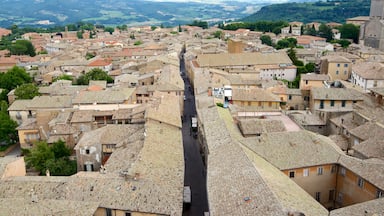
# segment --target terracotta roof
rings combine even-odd
[[[239,127],[241,131],[244,135],[260,135],[264,133],[282,132],[285,131],[285,127],[282,121],[277,120],[261,119],[240,119],[239,122]]]
[[[318,100],[351,100],[356,101],[363,100],[363,98],[362,93],[352,89],[336,88],[311,88],[311,93],[313,97],[313,99]]]
[[[328,138],[305,130],[294,132],[281,132],[265,134],[257,138],[248,138],[247,140],[243,141],[247,147],[281,170],[285,170],[299,168],[315,166],[327,164],[335,164],[343,153],[335,143]]]
[[[352,65],[352,72],[356,73],[356,74],[365,79],[374,80],[384,80],[384,65],[383,63],[375,62],[361,62],[363,63],[359,63]]]
[[[364,215],[377,216],[384,215],[384,198],[379,198],[381,199],[376,199],[369,201],[344,207],[339,209],[333,210],[330,212],[329,216],[346,216],[344,215],[353,216],[360,216]]]
[[[232,100],[241,101],[263,101],[261,102],[267,101],[280,102],[280,101],[279,97],[263,89],[233,89],[232,92]]]
[[[292,62],[286,53],[281,52],[263,53],[258,52],[254,53],[238,53],[232,54],[228,53],[212,54],[204,54],[198,55],[197,60],[199,67],[214,67],[229,66],[246,65],[244,66],[253,65],[251,66],[258,65],[277,65],[281,64],[292,65]]]
[[[311,73],[307,73],[305,74],[301,74],[301,80],[319,81],[327,81],[329,80],[329,76],[325,74],[319,74]]]
[[[92,67],[107,66],[113,63],[112,62],[112,61],[108,59],[97,59],[93,61],[88,64],[88,66]]]

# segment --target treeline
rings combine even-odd
[[[252,31],[268,32],[272,32],[276,34],[280,33],[282,28],[289,26],[288,22],[284,21],[257,21],[255,22],[240,22],[232,23],[224,25],[225,24],[219,24],[218,27],[224,30],[236,30],[241,28],[242,29],[248,29]]]
[[[275,21],[277,20],[296,21],[300,21],[306,23],[315,22],[338,22],[343,23],[349,18],[359,16],[368,16],[370,8],[370,0],[351,0],[347,1],[329,1],[325,2],[321,1],[312,3],[293,3],[275,4],[263,7],[257,12],[245,18],[241,19],[241,21],[246,22],[253,22],[263,20]]]

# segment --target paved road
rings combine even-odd
[[[16,146],[12,151],[8,153],[5,157],[17,157],[21,155],[21,149],[19,144],[17,144],[17,148]]]
[[[185,68],[183,60],[180,63],[180,68],[185,84],[185,93],[186,99],[184,102],[184,118],[182,131],[183,135],[184,154],[185,162],[185,167],[184,184],[191,187],[192,198],[192,202],[190,208],[184,211],[183,214],[185,216],[201,216],[208,211],[208,206],[206,186],[206,172],[201,155],[200,154],[198,141],[192,135],[190,131],[191,121],[191,116],[196,116],[195,100],[190,83],[185,74]]]

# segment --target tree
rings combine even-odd
[[[66,176],[71,175],[76,173],[76,162],[68,159],[71,154],[71,150],[66,146],[64,141],[59,140],[59,141],[54,143],[50,146],[44,141],[36,143],[35,147],[30,150],[30,152],[25,155],[25,160],[28,166],[33,167],[42,174],[44,175],[47,169],[49,170],[51,175],[55,176],[59,175],[62,176]]]
[[[114,33],[114,28],[112,27],[105,27],[104,31],[107,32],[109,32],[112,36],[113,31]]]
[[[78,39],[83,39],[83,36],[84,30],[77,31],[77,35],[76,33]]]
[[[17,41],[13,44],[11,46],[9,50],[12,55],[28,55],[32,56],[32,57],[36,55],[35,49],[31,42],[27,40],[15,40]]]
[[[71,150],[66,146],[64,141],[60,140],[52,144],[51,149],[54,154],[55,158],[58,158],[67,157],[71,155]]]
[[[339,29],[339,30],[341,34],[341,38],[346,39],[352,39],[354,43],[358,43],[359,35],[359,31],[360,31],[359,27],[352,24],[343,24]]]
[[[192,26],[196,26],[200,27],[204,29],[207,29],[208,27],[208,22],[199,20],[195,20],[190,24],[188,25]]]
[[[45,163],[47,160],[55,158],[54,154],[46,142],[40,141],[42,142],[37,142],[34,148],[32,148],[29,154],[25,156],[25,160],[27,164],[27,166],[34,167],[36,170],[42,172],[40,173],[45,173],[46,169],[47,169]]]
[[[348,48],[348,47],[351,43],[351,42],[345,39],[340,39],[342,40],[338,40],[337,43],[339,43],[342,47],[343,48]]]
[[[77,84],[80,85],[88,85],[90,80],[106,80],[108,84],[109,83],[112,83],[113,81],[112,77],[111,77],[104,71],[98,68],[95,68],[93,69],[84,75],[80,76],[77,80]]]
[[[278,41],[277,44],[276,49],[283,49],[289,47],[290,45],[289,41],[285,39],[282,39]]]
[[[314,63],[307,63],[305,66],[307,72],[315,72],[316,66]]]
[[[332,29],[328,26],[324,24],[321,24],[319,27],[318,35],[321,37],[326,38],[327,41],[331,41],[333,38],[333,36]]]
[[[6,89],[6,90],[10,91],[21,85],[25,83],[31,83],[32,81],[32,79],[28,73],[26,73],[25,69],[15,66],[14,67],[10,69],[5,73],[0,73],[0,88]]]
[[[263,45],[264,44],[265,44],[269,46],[272,46],[272,40],[270,36],[268,35],[262,35],[261,34],[260,39]]]
[[[69,75],[65,74],[64,74],[60,75],[60,76],[53,79],[53,82],[55,82],[59,80],[66,80],[73,81],[73,77]]]
[[[9,145],[15,143],[17,140],[17,132],[16,127],[18,126],[16,122],[12,120],[6,111],[1,111],[0,114],[0,145]],[[2,106],[4,106],[4,104],[2,101]]]
[[[223,37],[223,32],[219,30],[217,32],[216,30],[213,34],[214,38],[222,39]]]
[[[306,29],[305,34],[307,35],[316,36],[317,34],[317,32],[315,28],[314,23],[311,27]]]
[[[22,85],[16,88],[14,93],[17,98],[15,99],[32,99],[36,96],[40,95],[39,90],[39,89],[35,84],[29,83],[25,83],[27,84],[22,84]]]
[[[296,51],[292,48],[290,48],[287,52],[287,53],[289,57],[293,63],[297,61],[298,60],[296,56]]]

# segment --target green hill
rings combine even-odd
[[[264,20],[269,21],[283,20],[288,21],[300,21],[305,23],[314,22],[335,22],[344,23],[348,17],[349,18],[359,16],[368,16],[370,8],[370,0],[355,0],[333,1],[329,0],[326,2],[302,3],[291,3],[277,4],[266,6],[262,8],[256,13],[242,19],[241,21],[248,22],[252,22]]]

